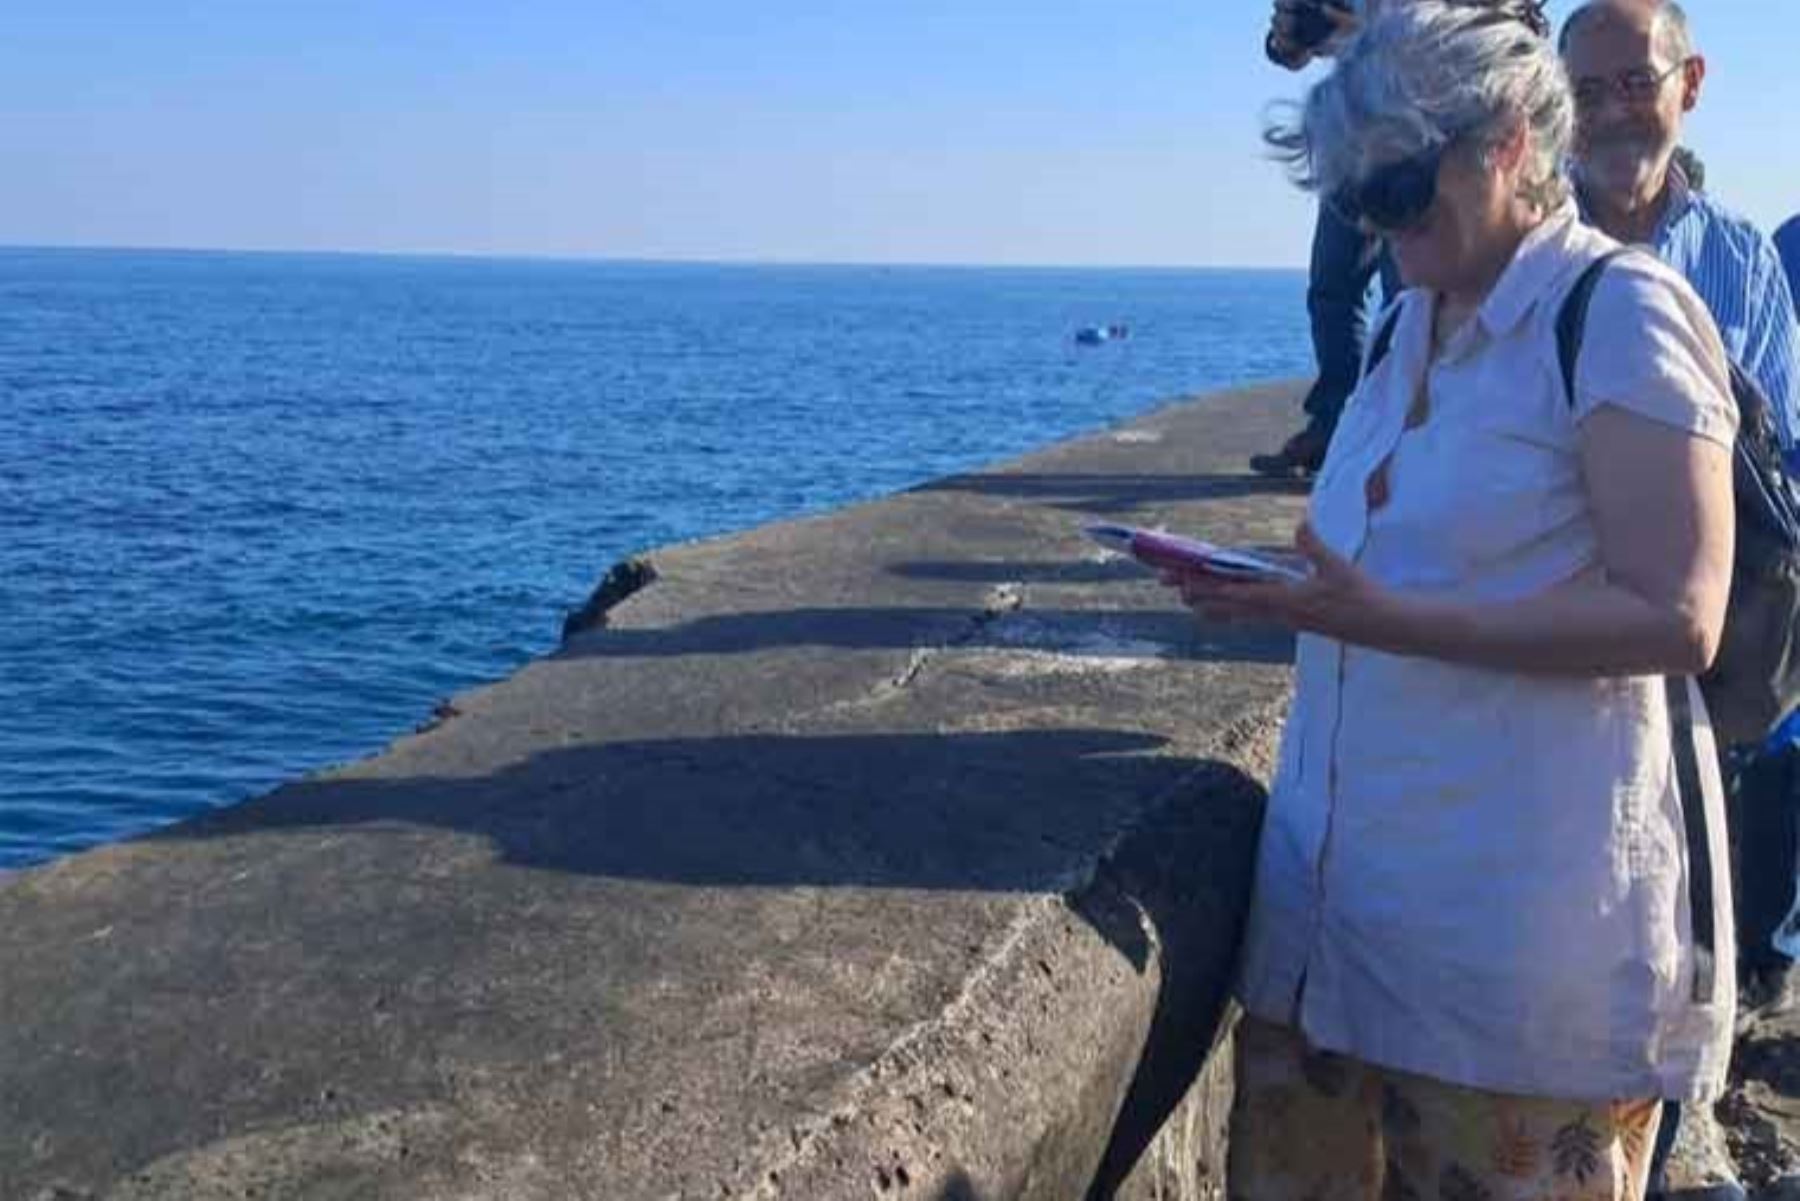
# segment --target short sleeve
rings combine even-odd
[[[1629,254],[1608,263],[1592,294],[1575,371],[1575,415],[1578,422],[1601,406],[1614,406],[1729,447],[1736,436],[1737,414],[1730,390],[1727,360],[1716,325],[1701,300],[1678,274],[1645,254]]]

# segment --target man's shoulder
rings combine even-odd
[[[1737,252],[1747,264],[1773,251],[1774,244],[1768,235],[1752,221],[1708,193],[1693,193],[1687,218],[1697,221],[1708,239],[1715,239]]]

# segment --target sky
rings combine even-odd
[[[27,0],[11,7],[0,44],[0,244],[311,250],[737,261],[1297,267],[1304,261],[1312,205],[1267,158],[1258,135],[1270,102],[1297,98],[1313,74],[1287,75],[1261,57],[1268,4],[1209,0],[591,0],[218,0]],[[1791,0],[1688,0],[1710,77],[1686,138],[1706,158],[1713,193],[1770,229],[1800,205],[1800,84],[1800,7]]]

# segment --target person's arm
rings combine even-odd
[[[1729,449],[1633,413],[1607,407],[1591,415],[1582,429],[1582,462],[1603,572],[1599,580],[1572,582],[1534,597],[1504,604],[1458,604],[1396,597],[1389,650],[1515,670],[1566,675],[1698,674],[1710,666],[1720,638],[1729,590],[1734,533]]]
[[[1303,526],[1295,544],[1313,566],[1312,579],[1300,584],[1238,582],[1190,574],[1165,576],[1202,615],[1230,620],[1263,620],[1396,654],[1435,658],[1528,673],[1581,676],[1700,673],[1710,664],[1720,637],[1729,589],[1733,539],[1730,450],[1634,413],[1608,409],[1594,414],[1584,426],[1582,455],[1603,570],[1602,578],[1567,583],[1526,599],[1499,603],[1456,602],[1399,593],[1379,586],[1352,563],[1328,550]]]
[[[1729,399],[1717,333],[1690,292],[1683,302],[1691,311],[1668,305],[1602,314],[1601,295],[1611,281],[1603,281],[1590,314],[1590,328],[1626,332],[1609,359],[1640,369],[1620,386],[1663,390],[1663,395],[1640,406],[1594,400],[1579,429],[1582,470],[1597,541],[1600,572],[1516,601],[1497,603],[1451,601],[1394,592],[1323,546],[1305,526],[1296,544],[1313,565],[1313,577],[1302,584],[1242,583],[1184,573],[1164,576],[1202,614],[1230,619],[1265,620],[1376,649],[1523,672],[1575,676],[1698,673],[1711,663],[1722,631],[1733,549]],[[1705,392],[1689,402],[1683,391]]]

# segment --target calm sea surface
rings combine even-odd
[[[375,752],[455,690],[503,676],[555,644],[564,610],[578,605],[611,562],[632,551],[837,506],[1009,456],[1131,416],[1177,395],[1307,369],[1302,277],[1296,273],[638,265],[300,255],[0,250],[0,868],[24,865],[252,795],[301,772]],[[1077,349],[1075,327],[1128,321],[1130,340]]]

